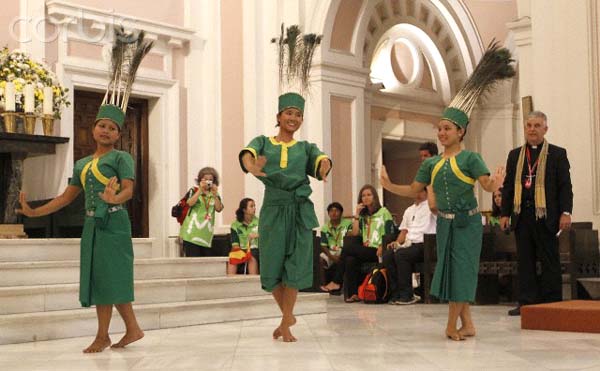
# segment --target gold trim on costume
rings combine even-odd
[[[287,168],[288,162],[288,149],[297,143],[296,139],[286,143],[282,142],[278,142],[275,138],[276,137],[271,137],[269,138],[272,144],[276,146],[279,145],[281,146],[280,167],[281,168]]]
[[[258,157],[257,153],[255,149],[250,147],[246,147],[242,149],[242,153],[244,151],[248,151],[252,154],[255,159]]]
[[[439,162],[435,165],[432,172],[431,183],[433,185],[435,178],[437,174],[443,165],[445,161],[444,157],[443,159],[442,157]]]
[[[458,166],[457,162],[455,157],[450,157],[450,162],[451,168],[453,172],[457,177],[458,178],[465,183],[472,185],[474,185],[476,180],[472,178],[465,175]]]
[[[110,179],[103,175],[100,171],[98,167],[99,158],[96,158],[91,161],[87,163],[84,167],[80,176],[81,182],[85,191],[85,181],[87,173],[91,168],[92,173],[97,180],[106,186],[109,183]],[[117,191],[120,189],[120,185],[118,184],[114,187]]]

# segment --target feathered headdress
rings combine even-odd
[[[492,40],[472,74],[444,111],[442,118],[452,122],[462,128],[466,128],[469,122],[469,118],[480,97],[493,89],[498,82],[505,79],[515,76],[515,69],[511,63],[514,62],[508,49],[500,47],[498,42]]]
[[[143,59],[152,48],[154,42],[144,39],[145,34],[144,31],[135,31],[126,33],[123,27],[117,27],[114,29],[115,39],[111,52],[110,80],[103,101],[95,121],[106,118],[112,120],[122,129],[128,102],[137,71]]]
[[[301,96],[309,94],[309,82],[313,56],[316,49],[320,44],[322,36],[313,33],[309,34],[303,34],[299,26],[295,25],[285,28],[282,22],[280,37],[271,39],[271,42],[277,45],[278,56],[279,76],[280,91],[286,91],[295,90],[299,93],[287,93],[280,96],[279,108],[279,112],[286,108],[292,107],[297,108],[303,111],[304,107],[304,98]]]

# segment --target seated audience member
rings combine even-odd
[[[501,211],[502,199],[502,188],[501,188],[494,192],[493,193],[492,213],[488,224],[492,226],[499,226],[500,224]]]
[[[258,258],[259,254],[258,245],[259,240],[258,229],[259,220],[256,216],[256,206],[254,200],[249,198],[245,198],[240,201],[238,209],[236,211],[236,219],[231,225],[231,238],[232,252],[241,251],[247,254],[252,254],[248,261],[241,263],[233,264],[231,257],[228,266],[228,274],[233,275],[237,273],[259,274]]]
[[[412,304],[420,300],[420,297],[413,292],[412,275],[416,263],[423,262],[424,256],[424,234],[435,234],[436,230],[436,216],[431,213],[427,200],[428,200],[427,190],[426,188],[417,194],[414,204],[405,210],[400,227],[400,232],[396,240],[388,245],[388,250],[384,253],[383,264],[388,272],[388,279],[390,290],[390,303],[399,305],[404,304]]]
[[[321,227],[321,251],[320,255],[321,285],[329,282],[332,278],[340,258],[343,245],[343,240],[348,231],[352,229],[352,221],[348,219],[343,219],[343,208],[341,204],[337,202],[332,202],[327,208],[329,218],[329,222]]]
[[[365,185],[360,189],[356,214],[353,218],[352,229],[349,235],[362,237],[362,245],[351,245],[343,247],[340,262],[337,266],[334,278],[331,282],[320,288],[325,291],[339,290],[343,282],[345,289],[345,301],[349,303],[359,301],[358,292],[361,264],[370,262],[375,264],[382,257],[383,251],[382,243],[384,235],[393,233],[394,225],[392,217],[387,208],[381,206],[377,192],[372,185]]]

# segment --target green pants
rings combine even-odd
[[[271,187],[266,187],[264,201],[260,214],[259,234],[260,238],[260,259],[261,265],[260,272],[262,289],[270,292],[280,284],[297,289],[302,289],[312,286],[313,276],[313,244],[312,229],[318,226],[313,204],[308,197],[311,192],[309,185],[303,185],[293,191],[287,191]]]

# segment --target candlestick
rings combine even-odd
[[[24,111],[27,113],[33,113],[34,111],[34,89],[33,85],[29,84],[26,84],[24,88]]]
[[[7,82],[5,86],[5,110],[11,112],[12,112],[16,111],[15,92],[15,87],[13,83],[11,82]]]

